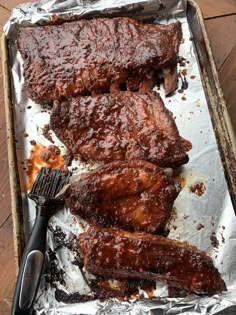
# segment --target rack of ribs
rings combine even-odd
[[[103,18],[88,20],[83,20],[56,25],[42,26],[30,28],[22,28],[18,35],[18,47],[24,62],[24,75],[28,96],[37,103],[45,103],[73,95],[88,95],[123,89],[125,84],[127,90],[143,89],[142,84],[150,89],[155,83],[155,74],[150,78],[158,69],[163,69],[165,90],[168,95],[177,88],[177,73],[176,69],[177,59],[177,54],[182,37],[181,23],[177,22],[167,25],[144,24],[129,18],[118,17],[113,19]]]
[[[85,97],[75,97],[61,102],[55,101],[50,120],[50,127],[55,133],[59,140],[64,143],[70,152],[74,155],[80,155],[84,160],[91,161],[102,161],[106,163],[114,161],[138,159],[146,160],[157,164],[162,167],[175,167],[184,164],[188,162],[188,156],[185,151],[182,140],[180,136],[171,112],[166,108],[159,94],[154,91],[143,94],[128,92],[121,92],[113,94],[107,94],[94,97],[89,96]]]
[[[112,226],[116,226],[133,231],[143,231],[152,233],[164,229],[171,212],[174,201],[179,193],[179,189],[174,184],[171,179],[166,176],[163,170],[151,163],[139,160],[114,162],[101,167],[91,172],[83,174],[78,180],[70,185],[70,193],[66,201],[67,206],[69,207],[72,213],[77,214],[91,222],[95,222],[105,227]]]
[[[161,236],[136,232],[132,233],[120,230],[112,229],[92,228],[80,235],[79,242],[84,258],[84,264],[87,271],[100,276],[117,279],[145,279],[161,281],[178,288],[194,292],[198,294],[211,294],[226,290],[225,284],[218,270],[214,267],[212,259],[206,255],[206,253],[184,242],[169,239]]]

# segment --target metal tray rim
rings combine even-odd
[[[11,193],[11,201],[13,225],[13,233],[16,264],[18,268],[24,247],[23,217],[21,203],[21,194],[19,188],[19,177],[17,169],[16,156],[14,142],[14,126],[11,97],[11,87],[9,69],[7,40],[5,34],[3,33],[1,40],[3,76],[4,88],[4,97],[8,144],[9,173]],[[223,127],[221,126],[214,128],[215,131],[218,135],[217,139],[219,145],[224,148],[221,157],[228,177],[228,184],[233,183],[232,192],[236,200],[236,175],[231,174],[232,168],[232,163],[234,163],[236,173],[236,141],[232,126],[226,106],[222,90],[220,86],[218,75],[212,53],[201,10],[194,0],[187,0],[187,4],[191,7],[195,9],[201,28],[208,55],[210,56],[209,60],[214,80],[213,84],[214,84],[218,92],[218,98],[222,105],[224,115],[222,120],[216,115],[211,116],[217,127],[217,122],[221,125],[223,120]],[[226,135],[227,141],[232,144],[231,146],[232,154],[234,161],[229,161],[228,156],[224,157],[225,150],[224,141]],[[200,69],[205,92],[211,92],[211,89]],[[215,106],[216,101],[213,97],[211,100],[211,106]]]
[[[24,245],[24,239],[23,224],[22,226],[23,219],[21,203],[21,196],[16,156],[14,142],[14,130],[13,111],[11,99],[11,87],[10,78],[8,70],[9,70],[7,40],[5,35],[3,32],[1,39],[2,64],[3,74],[4,103],[5,107],[6,126],[7,136],[7,144],[8,158],[9,172],[11,203],[11,209],[13,225],[13,238],[16,268],[17,270],[18,268],[23,251]]]

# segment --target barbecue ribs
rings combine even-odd
[[[24,74],[28,95],[32,99],[40,104],[72,95],[86,95],[102,93],[111,90],[122,89],[125,84],[128,90],[136,90],[142,87],[143,82],[150,81],[150,77],[154,70],[161,69],[170,69],[166,72],[172,73],[171,77],[168,75],[166,80],[172,83],[165,84],[167,95],[177,88],[176,80],[177,76],[176,72],[177,54],[182,36],[181,23],[177,22],[167,25],[143,24],[132,19],[123,17],[110,19],[104,18],[89,20],[84,20],[56,25],[20,29],[18,36],[18,46],[24,61]],[[150,88],[154,85],[151,81]]]
[[[66,201],[72,213],[78,214],[91,222],[96,222],[103,226],[115,226],[134,231],[143,231],[152,233],[164,228],[170,216],[171,209],[179,191],[171,180],[165,174],[163,170],[151,163],[145,161],[137,160],[136,161],[120,162],[114,162],[101,167],[94,171],[88,173],[81,176],[77,182],[71,184],[70,191],[70,195]]]
[[[163,167],[173,167],[188,163],[188,156],[185,151],[171,112],[165,108],[163,102],[158,93],[152,91],[144,94],[140,94],[131,92],[121,92],[109,95],[107,94],[94,97],[77,97],[61,102],[55,101],[53,110],[50,121],[50,126],[57,136],[67,147],[74,155],[78,154],[88,161],[103,161],[107,163],[112,161],[138,159],[147,160]]]
[[[125,278],[154,280],[163,281],[170,285],[200,294],[211,294],[226,290],[225,284],[218,271],[214,266],[211,258],[195,247],[182,242],[155,235],[142,233],[134,233],[113,229],[99,229],[91,228],[80,236],[79,242],[84,256],[84,264],[86,269],[91,273],[109,278],[121,279]]]

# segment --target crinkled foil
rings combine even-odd
[[[179,0],[144,1],[136,0],[103,0],[97,1],[54,0],[20,5],[13,10],[12,15],[4,29],[8,39],[10,60],[10,70],[12,82],[12,94],[18,166],[22,187],[25,186],[26,177],[23,165],[30,154],[30,139],[47,146],[51,144],[43,135],[43,126],[49,122],[50,108],[44,109],[27,98],[24,84],[22,60],[15,43],[17,32],[20,26],[30,26],[52,22],[59,19],[70,20],[77,18],[108,16],[132,16],[137,19],[151,18],[155,22],[168,23],[176,19],[182,22],[184,42],[181,46],[179,54],[188,61],[184,66],[180,64],[179,71],[185,70],[189,88],[182,93],[175,92],[173,96],[166,98],[161,87],[160,92],[166,105],[173,113],[181,135],[191,141],[193,148],[189,153],[190,159],[189,163],[182,168],[181,176],[184,180],[184,186],[174,205],[176,214],[170,223],[170,238],[186,241],[207,252],[212,258],[226,283],[228,291],[210,297],[206,296],[201,297],[193,294],[183,298],[169,298],[166,286],[158,283],[155,293],[156,298],[132,299],[128,301],[120,301],[116,299],[108,299],[104,301],[94,300],[74,303],[69,299],[59,302],[56,298],[59,292],[65,292],[69,296],[78,296],[85,295],[91,298],[92,294],[91,290],[84,279],[84,270],[74,263],[77,257],[77,242],[75,237],[85,229],[86,223],[79,218],[71,215],[68,209],[61,209],[51,217],[49,222],[48,235],[49,260],[54,262],[54,270],[60,271],[62,278],[55,280],[53,287],[45,275],[42,279],[35,306],[36,314],[45,314],[49,315],[64,314],[90,315],[95,314],[139,314],[143,315],[180,314],[236,314],[236,232],[236,222],[233,208],[230,198],[204,93],[191,37],[186,17],[186,2]],[[35,206],[27,199],[27,192],[22,191],[24,226],[26,238],[35,218]],[[96,167],[73,161],[72,168],[76,165],[77,169],[74,173],[74,177],[87,170]],[[205,186],[205,192],[199,196],[189,189],[197,183]],[[212,232],[214,232],[219,244],[217,248],[212,245]],[[54,135],[55,144],[63,151],[62,145]],[[54,258],[49,256],[54,252]],[[181,88],[181,80],[178,87]]]

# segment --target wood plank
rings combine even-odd
[[[3,9],[0,5],[0,27],[1,25],[0,30],[1,33],[2,31],[2,26],[4,26],[4,25],[10,16],[10,11],[4,8]]]
[[[202,11],[204,18],[209,18],[232,14],[236,13],[236,1],[234,0],[217,0],[219,1],[213,0],[195,0],[196,2],[200,7]]]
[[[11,314],[11,309],[12,299],[10,298],[0,298],[0,304],[1,314],[3,315],[7,315]]]
[[[209,36],[212,49],[216,64],[218,70],[219,70],[229,54],[230,54],[236,43],[236,37],[235,39],[236,29],[236,14],[231,16],[223,17],[215,19],[207,20],[205,21],[208,35]]]
[[[1,207],[0,216],[0,228],[7,219],[11,213],[11,206],[10,202],[11,198],[10,193],[9,179],[8,164],[7,148],[6,141],[7,141],[6,136],[6,132],[5,127],[4,125],[1,131],[0,129],[0,161],[1,165],[0,170],[0,203]]]
[[[2,7],[6,9],[11,10],[17,6],[18,4],[30,2],[32,1],[13,0],[1,0],[0,7]]]
[[[219,72],[219,77],[222,87],[226,101],[228,110],[231,118],[232,124],[234,128],[235,134],[236,132],[236,45],[233,50],[229,56]]]
[[[10,195],[9,178],[8,165],[7,146],[7,142],[5,116],[4,104],[3,93],[2,68],[0,66],[0,149],[0,164],[1,162],[0,175],[1,180],[0,183],[0,203],[1,207],[0,216],[0,227],[7,219],[11,213]],[[0,8],[0,24],[4,24],[10,13],[7,10]],[[2,33],[2,29],[0,30],[0,37]],[[0,65],[1,63],[1,53],[0,55]]]
[[[0,262],[1,260],[0,269],[0,284],[1,282],[0,291],[0,314],[10,314],[10,312],[4,312],[10,310],[12,299],[12,297],[15,285],[16,277],[16,269],[14,253],[13,247],[12,224],[11,216],[5,223],[0,230]]]

